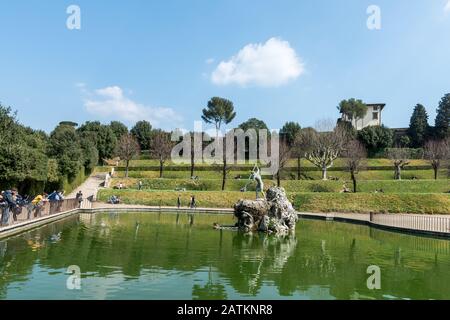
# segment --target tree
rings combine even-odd
[[[122,136],[128,133],[128,129],[126,125],[119,121],[111,121],[109,125],[115,136],[118,141],[120,140]]]
[[[126,165],[125,178],[128,178],[129,168],[129,163],[135,156],[139,154],[140,148],[139,150],[139,145],[136,139],[132,134],[126,133],[119,139],[119,140],[116,151],[116,155],[117,155],[122,159],[120,160],[124,160]]]
[[[234,107],[233,103],[229,100],[223,98],[217,97],[212,97],[207,104],[207,108],[202,109],[202,119],[207,123],[211,123],[215,125],[216,133],[216,138],[218,137],[218,133],[221,127],[222,123],[228,124],[235,118],[236,114],[234,111]]]
[[[437,115],[435,121],[435,134],[436,138],[441,139],[445,139],[450,136],[450,93],[447,93],[441,100],[438,107],[437,111]]]
[[[347,170],[349,170],[353,184],[353,192],[356,193],[357,191],[357,184],[356,175],[359,171],[363,164],[365,158],[366,158],[367,154],[366,150],[364,146],[359,140],[353,139],[348,142],[345,153]]]
[[[297,157],[297,180],[301,180],[301,160],[307,152],[311,151],[311,138],[315,133],[315,129],[310,127],[301,129],[296,135],[291,152],[293,156]]]
[[[352,123],[354,121],[356,125],[356,123],[359,119],[363,119],[366,116],[368,109],[367,105],[361,100],[357,100],[357,99],[352,98],[348,100],[342,100],[339,104],[338,108],[339,112],[343,115],[344,120],[348,121]]]
[[[278,168],[276,172],[277,186],[280,187],[281,185],[281,172],[286,166],[291,156],[292,147],[291,147],[287,141],[287,139],[280,139],[279,146],[279,155]]]
[[[311,148],[305,155],[306,159],[322,170],[322,179],[327,181],[327,170],[332,167],[336,158],[338,158],[341,153],[344,149],[345,144],[348,138],[345,130],[339,127],[333,128],[332,122],[326,121],[328,122],[321,122],[316,125],[316,131],[311,131],[309,136]]]
[[[79,140],[79,137],[74,127],[66,125],[58,125],[52,132],[50,135],[48,151],[49,156],[55,158],[57,161],[59,173],[61,177],[67,176],[70,179],[76,176],[82,164],[82,152]]]
[[[408,130],[408,135],[411,140],[411,147],[417,148],[422,147],[426,139],[429,132],[428,115],[424,106],[420,104],[417,104],[414,109],[413,113],[410,119],[410,122]]]
[[[409,136],[405,135],[400,137],[399,142],[400,147],[407,148],[411,146],[411,140]]]
[[[171,154],[172,147],[173,145],[170,138],[170,134],[158,129],[153,132],[150,148],[150,151],[153,156],[159,160],[160,174],[160,178],[164,177],[163,176],[163,168],[165,163],[169,158]]]
[[[446,160],[450,154],[450,146],[446,140],[440,139],[442,140],[429,140],[425,143],[424,150],[424,154],[425,158],[429,161],[434,171],[434,179],[436,180],[438,177],[438,172],[441,166],[442,162]]]
[[[11,107],[5,107],[0,104],[0,146],[4,146],[10,144],[14,141],[13,137],[14,137],[19,127],[17,120],[17,112],[12,111]]]
[[[280,138],[284,140],[290,147],[294,147],[293,146],[298,135],[301,129],[301,126],[296,122],[286,122],[280,130]]]
[[[270,138],[271,134],[265,122],[256,118],[251,118],[246,121],[242,123],[237,127],[245,132],[251,129],[255,130],[256,135],[257,151],[257,157],[259,160],[259,145],[260,147],[259,138],[259,134],[260,130],[266,130],[267,132],[267,137]]]
[[[401,180],[401,176],[402,170],[405,166],[409,164],[411,155],[410,149],[398,147],[397,148],[393,148],[389,149],[387,153],[388,157],[392,162],[394,166],[394,179],[397,180]]]
[[[372,155],[387,148],[392,146],[393,140],[393,133],[390,129],[383,126],[370,126],[363,129],[358,132],[358,140],[363,143],[367,150]]]
[[[81,132],[79,134],[81,150],[82,150],[83,165],[87,171],[91,172],[99,162],[99,153],[96,145],[95,138],[95,133],[91,132]]]
[[[251,118],[237,126],[245,132],[249,129],[254,129],[258,135],[259,131],[259,130],[264,129],[268,131],[270,131],[269,130],[265,122],[256,118]]]
[[[131,133],[136,139],[139,145],[141,150],[150,150],[151,141],[152,135],[152,128],[151,124],[147,121],[145,120],[141,120],[143,121],[138,121],[130,131]]]
[[[88,121],[76,130],[81,135],[90,136],[93,140],[98,151],[99,159],[99,163],[101,159],[102,160],[110,159],[112,158],[117,144],[117,140],[110,126],[101,124],[99,121],[94,121],[92,122]]]

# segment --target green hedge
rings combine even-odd
[[[368,193],[383,190],[384,193],[445,193],[450,192],[450,184],[449,180],[404,180],[400,181],[388,180],[380,180],[376,181],[364,180],[358,181],[357,188],[358,192],[366,192]],[[143,189],[158,190],[174,190],[177,188],[184,188],[189,191],[221,191],[222,179],[202,179],[195,181],[188,179],[143,179],[131,178],[127,179],[121,178],[116,178],[112,180],[112,186],[117,186],[121,181],[126,188],[137,189],[139,179],[143,182]],[[301,180],[285,180],[280,184],[289,192],[340,192],[343,188],[343,181]],[[239,191],[250,181],[246,180],[241,180],[229,179],[226,183],[226,191]],[[276,185],[276,181],[272,180],[265,180],[264,182],[266,187],[272,186]],[[250,183],[247,188],[248,191],[255,191],[255,183]],[[353,186],[349,180],[346,184],[350,189]]]
[[[203,165],[201,166],[196,166],[194,172],[215,171],[221,171],[222,167],[218,165],[217,167],[212,165],[208,166]],[[381,171],[394,170],[394,165],[386,165],[384,166],[368,166],[360,170],[365,171],[377,170]],[[159,171],[159,166],[136,166],[130,167],[130,170],[135,171]],[[172,165],[164,167],[164,171],[190,171],[190,166],[178,165],[175,166]],[[404,171],[413,170],[429,170],[433,168],[429,165],[410,165],[403,168]],[[243,171],[247,172],[253,168],[249,166],[232,166],[232,171]],[[301,171],[306,172],[321,171],[321,169],[317,167],[313,166],[301,167]],[[328,171],[348,171],[347,167],[338,166],[334,166],[330,168],[329,167]],[[287,167],[282,170],[284,171],[291,172],[297,172],[297,167]],[[121,166],[116,167],[116,171],[125,171],[127,167]]]

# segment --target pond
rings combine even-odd
[[[0,241],[0,299],[450,299],[450,242],[446,240],[419,237],[383,231],[359,225],[300,219],[295,234],[280,237],[261,234],[249,235],[227,230],[219,231],[212,228],[213,223],[230,224],[234,221],[233,215],[193,215],[166,213],[103,213],[99,214],[80,214],[25,233],[15,237]],[[381,288],[372,290],[367,287],[368,266],[379,266],[381,273]],[[79,268],[81,275],[79,283],[67,272],[70,265]]]

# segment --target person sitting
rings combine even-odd
[[[113,204],[119,204],[120,202],[120,198],[118,196],[112,195],[108,201],[108,203]]]
[[[343,190],[342,188],[341,193],[351,193],[351,191],[347,186],[345,182],[343,185]]]

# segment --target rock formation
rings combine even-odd
[[[294,209],[287,197],[284,188],[270,187],[266,193],[266,199],[248,200],[239,200],[234,207],[234,214],[238,220],[236,227],[240,230],[245,232],[258,231],[272,233],[285,233],[295,229],[296,222],[298,218]]]

